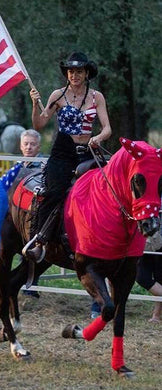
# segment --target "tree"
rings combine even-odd
[[[104,95],[107,101],[113,133],[111,144],[113,150],[119,147],[118,137],[122,135],[132,138],[146,138],[148,129],[152,127],[157,129],[161,128],[161,76],[162,72],[161,49],[161,19],[160,15],[161,5],[158,1],[134,0],[92,0],[88,3],[84,0],[75,0],[75,6],[73,0],[50,0],[43,2],[36,0],[31,0],[24,4],[19,0],[5,2],[1,0],[1,14],[31,77],[34,83],[41,93],[44,105],[52,90],[65,83],[59,68],[59,61],[67,57],[73,50],[83,51],[99,65],[99,74],[92,84],[95,88],[99,88]],[[12,120],[18,111],[21,121],[31,127],[31,104],[27,82],[23,83],[1,100],[3,106]],[[20,103],[24,98],[23,119]],[[15,103],[19,110],[15,109]]]

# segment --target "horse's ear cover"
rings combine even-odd
[[[133,159],[138,160],[142,158],[147,154],[147,150],[136,142],[122,137],[119,139],[121,144],[132,157]],[[155,152],[155,155],[162,160],[162,148],[160,149],[158,149],[154,148]]]
[[[159,159],[160,157],[162,161],[162,148],[160,149],[156,149],[156,154]]]
[[[137,160],[142,158],[146,152],[145,150],[134,141],[121,137],[120,140],[121,145],[125,148],[127,152],[131,155],[133,159]]]

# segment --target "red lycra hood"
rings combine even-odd
[[[110,184],[108,184],[99,168],[90,171],[83,175],[75,184],[70,192],[65,205],[65,226],[70,242],[72,249],[76,252],[95,257],[106,259],[115,259],[127,256],[142,256],[145,244],[145,239],[137,228],[137,223],[135,219],[144,219],[153,216],[158,216],[160,207],[160,196],[158,192],[158,185],[162,172],[162,150],[154,148],[146,143],[141,141],[135,142],[122,138],[120,140],[123,146],[110,160],[108,164],[102,169]],[[146,190],[142,197],[134,200],[131,188],[131,180],[134,175],[140,173],[145,177],[146,183]],[[134,220],[124,217],[120,208],[121,204],[129,214],[133,216]],[[109,186],[111,185],[116,195],[115,197]]]
[[[157,149],[142,141],[137,142],[128,140],[124,138],[120,138],[121,142],[124,147],[132,158],[132,162],[129,164],[128,175],[128,180],[129,184],[134,175],[138,174],[142,174],[146,181],[146,189],[142,197],[132,200],[132,213],[133,217],[139,220],[159,215],[160,203],[160,197],[158,192],[158,188],[160,176],[162,180],[162,149]]]

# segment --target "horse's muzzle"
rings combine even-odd
[[[146,237],[155,235],[153,234],[158,231],[160,227],[160,218],[158,217],[150,217],[150,218],[138,221],[137,222],[138,227],[139,231]]]

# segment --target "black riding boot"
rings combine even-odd
[[[27,258],[29,258],[37,263],[38,263],[44,259],[46,251],[45,249],[45,245],[47,241],[45,242],[44,238],[40,231],[35,237],[35,242],[34,240],[35,247],[31,249],[26,248],[26,254]],[[28,244],[32,244],[33,243],[32,239]],[[30,242],[32,241],[32,243]]]
[[[45,245],[51,240],[51,236],[55,234],[59,225],[60,221],[62,203],[61,201],[54,209],[48,217],[41,229],[39,233],[34,236],[25,246],[22,251],[22,254],[28,258],[38,263],[45,257],[46,250],[45,249]],[[34,245],[34,249],[30,247]]]

